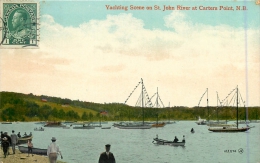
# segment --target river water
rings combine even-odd
[[[41,125],[30,122],[21,122],[10,124],[0,124],[0,130],[10,133],[13,129],[17,134],[19,130],[23,134],[24,132],[33,133],[33,143],[35,148],[46,148],[51,142],[51,137],[56,137],[63,155],[63,161],[70,163],[98,163],[99,154],[105,150],[105,144],[111,144],[111,151],[114,155],[117,163],[190,163],[202,163],[260,163],[260,123],[251,123],[250,126],[255,126],[255,127],[246,132],[236,133],[215,133],[208,131],[208,126],[198,125],[193,121],[180,121],[173,124],[169,124],[162,128],[143,129],[118,129],[113,127],[111,122],[102,126],[112,126],[110,129],[105,129],[97,128],[80,130],[82,129],[45,128],[45,131],[34,131],[34,127],[41,127]],[[181,141],[183,135],[185,135],[186,141],[185,147],[178,147],[162,145],[154,145],[152,142],[157,133],[160,139],[173,140],[176,135]],[[190,133],[191,128],[194,128],[195,132],[194,134]],[[242,148],[243,152],[239,152]],[[235,122],[228,122],[231,124]]]

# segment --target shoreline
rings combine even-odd
[[[30,153],[29,157],[26,157],[29,155],[26,153],[22,153],[17,149],[15,150],[15,154],[13,154],[11,147],[9,147],[9,151],[10,155],[8,155],[5,159],[4,156],[3,151],[1,147],[0,154],[0,163],[36,163],[34,162],[41,163],[48,163],[49,161],[48,157],[47,156],[43,156],[34,154],[34,156],[33,157]],[[57,159],[57,163],[67,163],[65,162],[58,160]],[[60,157],[57,158],[60,159]]]

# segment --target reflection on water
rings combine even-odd
[[[99,127],[91,130],[80,130],[56,128],[47,128],[43,131],[34,131],[34,128],[42,126],[41,124],[29,123],[0,124],[0,130],[10,133],[14,129],[16,133],[20,132],[33,133],[33,142],[35,147],[42,148],[46,148],[51,142],[51,137],[56,137],[64,157],[63,160],[69,163],[80,163],[84,162],[91,163],[97,163],[100,153],[105,151],[105,144],[111,144],[111,151],[114,155],[118,163],[158,163],[187,162],[226,162],[230,163],[249,162],[256,162],[260,160],[260,148],[258,147],[260,136],[260,123],[254,123],[255,128],[250,129],[248,132],[236,133],[217,133],[209,132],[207,126],[200,126],[190,121],[180,121],[174,124],[169,124],[162,128],[155,128],[143,130],[139,129],[119,129],[112,127],[109,129],[104,130]],[[160,139],[171,140],[176,136],[181,140],[181,139],[184,134],[186,143],[184,147],[180,146],[156,145],[152,143],[154,137],[156,137],[156,133]],[[241,155],[238,151],[241,147],[244,151]],[[231,153],[227,153],[228,150],[236,150],[236,152]],[[192,127],[196,132],[194,134],[190,133]],[[113,126],[110,121],[106,126]]]

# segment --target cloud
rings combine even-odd
[[[107,15],[105,20],[92,20],[83,23],[77,27],[65,27],[55,22],[52,16],[44,14],[41,18],[41,40],[39,49],[7,50],[1,48],[0,64],[1,74],[0,86],[1,90],[50,95],[98,102],[123,102],[142,77],[151,96],[158,86],[164,104],[171,101],[171,105],[177,105],[192,106],[196,105],[205,89],[209,88],[211,105],[215,105],[216,91],[223,97],[238,84],[242,93],[245,97],[246,87],[245,78],[246,68],[245,62],[247,59],[250,105],[259,105],[259,70],[259,30],[250,28],[246,30],[225,25],[212,26],[203,24],[193,23],[185,13],[175,11],[164,17],[165,25],[169,30],[155,29],[145,29],[143,20],[136,18],[131,14]]]

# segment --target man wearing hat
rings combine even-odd
[[[99,163],[116,163],[113,153],[109,152],[110,150],[110,146],[112,145],[108,144],[104,146],[106,147],[105,148],[106,152],[101,153],[99,159]]]
[[[56,143],[56,138],[54,137],[52,137],[51,141],[53,142],[48,146],[47,153],[47,154],[49,158],[50,163],[56,163],[58,155],[59,154],[61,155],[61,159],[63,159],[63,157],[60,150],[59,151],[59,147]]]
[[[4,153],[5,158],[6,158],[8,151],[9,146],[10,144],[7,138],[8,137],[4,137],[2,140],[3,153]]]
[[[12,150],[14,155],[15,153],[15,146],[18,142],[18,138],[16,134],[14,132],[16,131],[12,130],[11,138]]]

